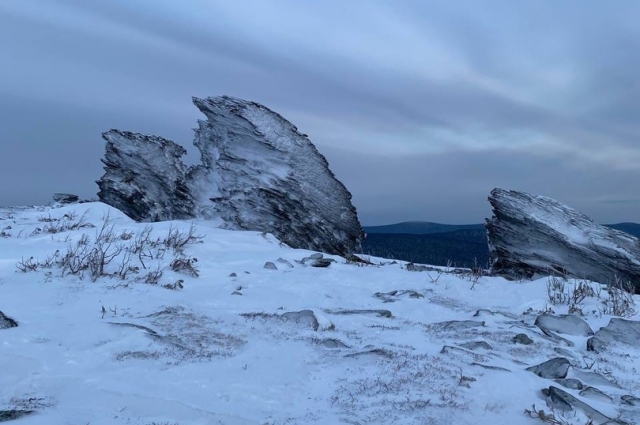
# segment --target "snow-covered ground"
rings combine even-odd
[[[585,399],[567,390],[610,418],[620,414],[620,395],[640,395],[639,352],[586,352],[586,337],[563,336],[574,344],[559,344],[532,325],[538,314],[551,307],[557,313],[567,313],[568,305],[550,305],[546,279],[511,283],[500,278],[471,276],[407,271],[405,262],[372,258],[373,266],[349,262],[339,257],[326,269],[298,262],[314,252],[291,249],[267,234],[221,230],[212,222],[195,222],[195,243],[187,243],[182,254],[163,244],[170,232],[188,235],[192,222],[138,224],[100,202],[67,206],[0,210],[0,312],[17,321],[19,326],[0,330],[0,421],[26,410],[35,412],[15,420],[16,424],[252,425],[299,424],[541,424],[523,412],[533,405],[548,412],[541,390],[553,383],[525,369],[562,354],[574,364],[568,376],[577,376],[588,368],[623,387],[599,386],[612,400]],[[123,248],[102,273],[127,275],[93,277],[89,268],[81,276],[55,266],[70,248],[86,246],[90,252],[106,215],[111,221],[106,230],[114,234],[106,251]],[[600,313],[601,301],[593,296],[581,304],[585,319],[595,331],[608,323],[610,316]],[[198,277],[170,269],[175,257],[198,270]],[[584,424],[588,421],[581,411],[555,415],[570,424]],[[132,244],[146,231],[152,244],[135,254]],[[531,345],[514,344],[512,337],[523,332],[534,341]],[[632,406],[622,413],[628,422],[634,420]],[[78,229],[53,232],[61,223]],[[460,345],[484,340],[489,346]],[[94,226],[76,226],[85,213],[84,222]],[[278,270],[263,267],[272,261]],[[49,258],[51,268],[41,265]]]

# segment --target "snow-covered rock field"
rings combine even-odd
[[[437,271],[409,271],[404,262],[369,257],[370,265],[324,255],[335,262],[318,262],[319,253],[289,248],[267,233],[221,230],[215,221],[137,223],[100,202],[64,206],[0,209],[0,420],[17,424],[248,425],[305,424],[415,424],[482,425],[635,423],[640,421],[640,339],[635,316],[627,308],[625,321],[614,320],[610,332],[600,331],[612,319],[608,292],[595,282],[545,280],[511,282],[495,277]],[[575,306],[583,315],[566,317],[571,304],[558,293],[574,294],[578,286],[591,289]],[[592,331],[596,333],[595,351],[586,350]]]

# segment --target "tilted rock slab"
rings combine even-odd
[[[283,242],[295,248],[302,248],[346,256],[360,249],[362,230],[349,192],[330,170],[326,160],[304,134],[280,115],[257,103],[224,96],[204,99],[193,98],[193,102],[207,118],[198,122],[194,144],[200,152],[201,164],[187,169],[181,158],[186,152],[182,146],[164,138],[114,130],[102,134],[106,141],[105,174],[98,182],[100,200],[118,209],[137,221],[156,221],[198,218],[221,218],[229,229],[254,230],[272,233]]]
[[[531,278],[537,275],[557,274],[587,279],[603,283],[610,282],[616,277],[635,284],[636,292],[640,292],[640,240],[628,234],[595,223],[588,217],[550,198],[528,194],[523,192],[494,189],[489,198],[493,211],[493,217],[486,222],[489,248],[492,264],[492,274],[514,279],[521,278]]]
[[[630,346],[636,349],[640,349],[640,321],[628,320],[620,318],[611,318],[608,325],[595,332],[594,336],[587,341],[587,350],[599,353],[605,351],[608,346],[621,344]]]

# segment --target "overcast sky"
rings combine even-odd
[[[184,145],[194,160],[193,129],[201,115],[191,103],[191,96],[231,95],[262,103],[293,122],[326,156],[334,173],[351,191],[363,225],[413,220],[475,224],[491,214],[486,198],[494,186],[551,196],[593,217],[598,222],[640,221],[640,1],[506,1],[242,0],[0,0],[0,205],[44,204],[54,192],[68,192],[95,198],[104,146],[100,133],[112,128],[165,136]]]

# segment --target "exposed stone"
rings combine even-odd
[[[285,313],[280,316],[283,320],[288,321],[292,321],[298,324],[301,324],[310,327],[312,330],[317,331],[319,327],[319,323],[313,311],[311,310],[303,310],[295,312],[289,312]]]
[[[562,389],[551,385],[548,389],[543,390],[543,394],[546,396],[548,405],[556,410],[567,412],[567,411],[580,410],[590,419],[597,424],[601,424],[611,419],[606,416]]]
[[[278,270],[277,266],[272,262],[266,262],[264,265],[265,270],[266,269],[273,270]]]
[[[609,345],[618,344],[628,345],[636,349],[640,348],[640,322],[618,318],[611,318],[608,325],[598,330],[587,342],[587,350],[599,353],[605,350]]]
[[[621,401],[626,404],[632,406],[640,406],[640,398],[630,395],[625,395],[621,396]]]
[[[573,315],[555,315],[546,313],[542,313],[536,318],[535,325],[545,332],[545,330],[575,336],[589,336],[594,334],[591,328],[584,320],[577,316]]]
[[[54,202],[57,202],[63,204],[68,204],[75,203],[79,201],[79,199],[78,195],[65,193],[55,193],[54,192],[53,197]]]
[[[298,132],[296,127],[274,112],[256,103],[224,96],[204,99],[193,98],[193,102],[208,119],[199,121],[194,143],[201,153],[201,164],[187,169],[181,158],[186,152],[182,146],[164,138],[114,130],[102,134],[106,141],[105,174],[99,181],[99,199],[139,221],[155,221],[198,218],[221,218],[227,228],[269,232],[291,247],[309,249],[341,255],[348,255],[358,250],[363,233],[349,192],[330,170],[327,162],[305,135]]]
[[[348,354],[343,357],[357,357],[369,355],[379,356],[385,358],[389,359],[393,358],[393,352],[392,352],[388,350],[379,348],[375,348],[370,350],[359,352]]]
[[[476,350],[480,349],[487,350],[493,350],[493,348],[490,344],[485,341],[473,341],[465,343],[459,345],[470,350]]]
[[[591,386],[607,386],[620,389],[622,388],[619,385],[611,381],[602,375],[596,372],[580,370],[572,370],[572,376]]]
[[[343,315],[363,315],[374,314],[380,317],[392,318],[393,316],[390,310],[366,309],[337,309],[335,310],[325,310],[328,314]]]
[[[407,271],[414,271],[418,272],[431,271],[439,271],[439,269],[432,267],[420,265],[417,265],[413,263],[407,263],[406,268]]]
[[[376,292],[373,296],[376,298],[383,300],[383,302],[394,302],[401,299],[403,297],[411,298],[416,299],[424,298],[424,295],[412,290],[395,290],[384,293]]]
[[[330,266],[334,261],[333,259],[316,259],[318,260],[313,260],[310,264],[311,267],[321,268],[325,268]]]
[[[294,267],[288,260],[281,258],[280,257],[277,261],[278,263],[286,265],[289,268],[294,268]]]
[[[315,254],[311,254],[308,258],[316,260],[324,258],[322,253],[313,253]]]
[[[319,341],[318,344],[328,348],[348,348],[348,346],[340,340],[332,338],[327,338]]]
[[[10,410],[0,410],[0,422],[6,422],[18,419],[35,413],[35,411],[31,410],[20,410],[12,409]]]
[[[625,281],[635,282],[637,291],[640,291],[640,241],[629,234],[596,224],[588,217],[550,198],[514,191],[494,189],[489,198],[493,211],[493,217],[486,222],[490,255],[492,260],[491,273],[513,279],[529,278],[539,275],[547,275],[551,273],[582,278],[604,283],[611,281],[616,276]]]
[[[186,178],[187,168],[180,158],[187,153],[183,147],[170,140],[155,136],[149,136],[118,130],[111,130],[101,135],[106,142],[106,151],[103,160],[105,173],[97,183],[100,189],[98,196],[101,201],[123,212],[136,221],[156,221],[193,218],[195,205]]]
[[[569,361],[565,358],[559,357],[547,361],[538,365],[527,368],[526,370],[531,372],[543,378],[552,379],[565,378],[571,365]]]
[[[598,401],[611,402],[614,400],[609,396],[602,391],[597,388],[589,386],[581,390],[579,393],[580,396]]]
[[[485,321],[479,322],[480,321],[465,320],[459,321],[453,320],[455,321],[449,321],[436,323],[435,326],[442,330],[451,331],[456,331],[473,328],[482,327],[485,325]]]
[[[580,380],[572,378],[566,378],[564,379],[555,379],[555,382],[563,386],[563,387],[575,390],[580,390],[584,388],[584,386]]]
[[[512,338],[512,342],[517,343],[515,344],[529,345],[533,344],[534,341],[529,337],[525,334],[521,333],[516,335]]]
[[[17,321],[7,316],[1,311],[0,312],[0,329],[6,329],[11,328],[19,326],[18,325]]]

